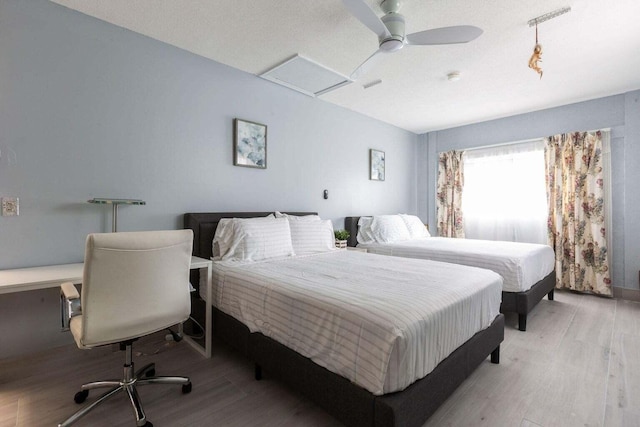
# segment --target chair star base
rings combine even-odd
[[[124,375],[122,380],[111,380],[90,382],[81,386],[81,390],[74,397],[74,401],[79,404],[83,403],[88,396],[90,390],[100,388],[111,387],[111,389],[102,395],[95,401],[81,409],[66,420],[58,425],[58,427],[65,427],[71,425],[88,413],[97,406],[116,394],[121,391],[126,393],[132,406],[138,427],[154,427],[146,418],[136,387],[139,386],[153,384],[171,384],[182,385],[182,393],[191,393],[192,385],[188,377],[179,377],[167,376],[155,377],[155,363],[148,364],[134,373],[134,364],[132,360],[132,342],[127,342],[124,346],[125,356]]]

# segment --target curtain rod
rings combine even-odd
[[[466,148],[456,151],[471,151],[485,149],[490,148],[494,148],[511,145],[521,144],[530,142],[541,141],[547,137],[537,137],[539,138],[534,138],[523,140],[499,143],[468,148]],[[583,131],[579,132],[595,132],[599,131],[606,132],[610,132],[612,128],[603,128],[599,129]],[[440,153],[451,150],[447,150],[443,151],[437,151]],[[574,133],[573,131],[568,133]]]
[[[498,143],[494,144],[475,147],[464,149],[461,151],[472,151],[485,149],[490,148],[494,148],[512,145],[522,144],[531,142],[542,141],[544,140],[544,137],[535,138],[524,140],[515,141]]]

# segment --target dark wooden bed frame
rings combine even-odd
[[[529,290],[520,292],[502,292],[502,301],[500,310],[502,313],[509,312],[514,312],[518,314],[518,329],[521,331],[526,331],[528,313],[547,295],[549,300],[553,300],[556,280],[555,270],[532,286]],[[357,237],[359,216],[355,217],[345,217],[345,228],[350,234],[347,245],[353,247],[357,246]]]
[[[256,378],[260,379],[262,371],[279,379],[293,388],[348,426],[401,427],[421,426],[469,375],[491,354],[491,363],[499,363],[500,345],[504,338],[504,315],[499,314],[488,328],[476,334],[439,364],[431,373],[409,386],[403,391],[377,396],[320,366],[296,352],[260,333],[251,333],[245,325],[214,307],[213,314],[213,330],[207,332],[237,349],[256,364]],[[266,216],[272,212],[241,212],[237,213],[188,213],[184,215],[184,227],[194,230],[193,255],[208,259],[212,257],[212,241],[219,219],[233,217],[242,218]],[[197,278],[192,278],[192,283],[198,283]],[[311,213],[288,213],[303,215]]]

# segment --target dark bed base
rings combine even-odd
[[[555,270],[532,286],[529,290],[521,292],[502,292],[502,302],[500,312],[516,312],[518,315],[518,327],[520,331],[526,331],[527,317],[528,314],[547,294],[550,301],[554,300],[554,293],[556,278]]]
[[[532,286],[529,290],[521,292],[502,292],[502,302],[500,310],[502,313],[509,312],[514,312],[518,314],[518,329],[521,331],[526,331],[527,317],[528,313],[539,303],[546,294],[549,300],[553,300],[554,296],[555,282],[556,281],[555,270],[545,277]],[[358,221],[360,217],[345,217],[345,229],[351,234],[347,242],[348,246],[356,247],[357,243]]]
[[[245,325],[214,307],[213,333],[216,338],[236,348],[244,355],[256,363],[256,377],[261,376],[261,371],[278,378],[317,404],[339,420],[349,426],[372,426],[376,427],[407,426],[421,426],[489,354],[493,363],[499,363],[499,347],[504,338],[504,315],[499,314],[488,328],[479,332],[445,359],[428,375],[402,391],[381,396],[375,396],[366,390],[316,364],[307,358],[260,333],[251,333]],[[211,242],[218,222],[221,218],[266,216],[270,213],[197,213],[184,215],[185,227],[194,230],[194,255],[209,259],[211,255]]]

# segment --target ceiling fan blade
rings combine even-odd
[[[348,10],[361,22],[375,33],[381,38],[387,37],[391,36],[390,32],[373,10],[362,0],[343,0],[343,3]]]
[[[474,26],[452,26],[450,27],[444,27],[413,33],[406,36],[406,43],[410,45],[432,45],[453,44],[470,42],[480,36],[483,32],[483,30]]]
[[[384,55],[380,54],[385,52],[381,49],[378,49],[358,67],[353,71],[349,77],[351,81],[356,81],[360,76],[364,74],[369,70],[376,64],[377,64]]]

